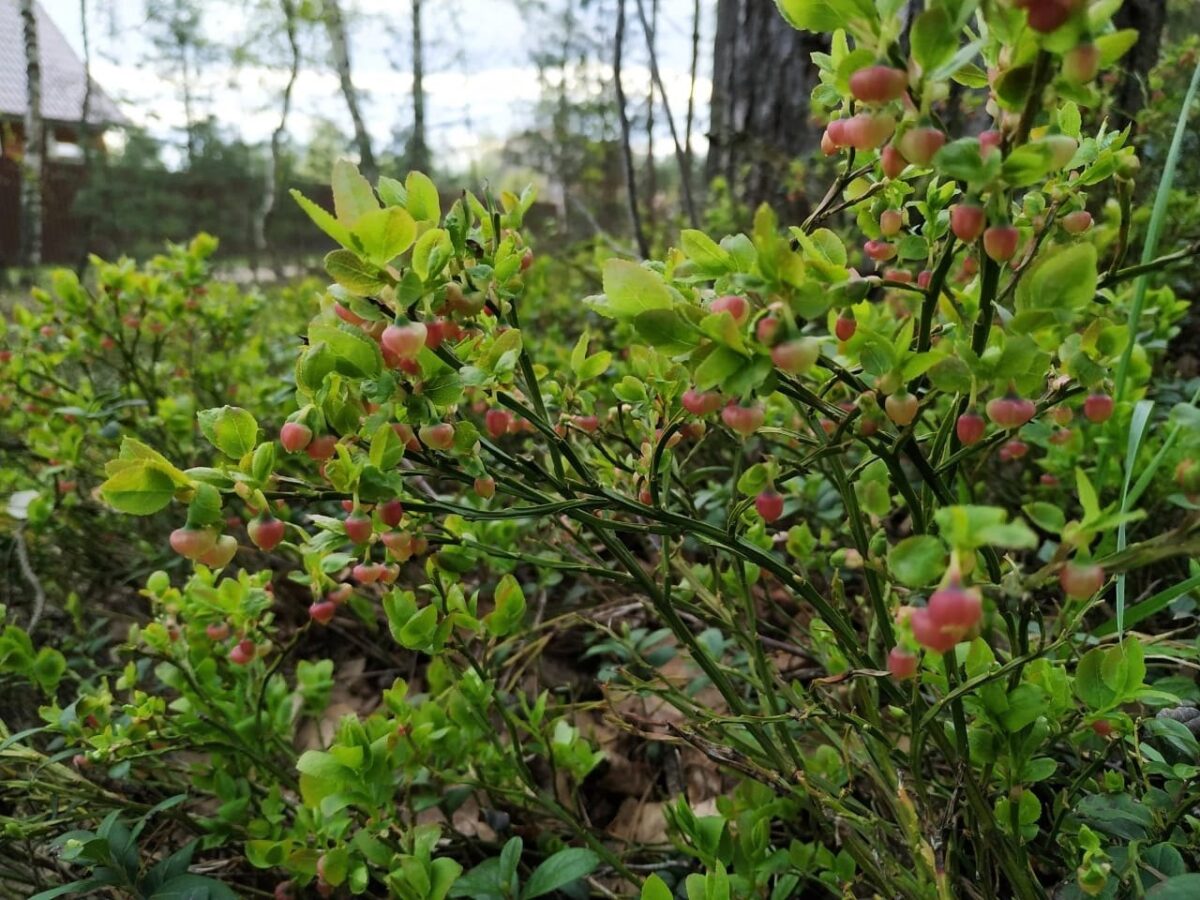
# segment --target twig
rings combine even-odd
[[[34,596],[33,609],[27,631],[31,635],[43,614],[46,600],[46,595],[41,583],[29,560],[28,552],[24,537],[24,524],[16,529],[14,539],[18,564],[22,574],[33,590]]]

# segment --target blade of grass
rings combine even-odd
[[[1137,503],[1143,493],[1149,486],[1155,475],[1182,432],[1183,428],[1182,423],[1177,422],[1172,428],[1162,445],[1151,461],[1145,468],[1128,494],[1128,505],[1132,506]],[[1200,402],[1200,388],[1194,394],[1190,402],[1193,407]]]
[[[1127,511],[1133,474],[1142,440],[1155,402],[1148,400],[1142,400],[1137,403],[1130,423],[1126,452],[1120,510],[1122,514]],[[1122,572],[1118,575],[1116,589],[1116,625],[1118,636],[1123,636],[1126,588],[1126,573]],[[1117,542],[1117,553],[1126,549],[1126,522],[1122,521],[1118,527]]]
[[[1159,239],[1165,222],[1170,193],[1181,153],[1182,144],[1190,112],[1200,84],[1200,63],[1197,63],[1177,121],[1175,130],[1158,187],[1140,262],[1146,264],[1155,260]],[[1114,398],[1119,403],[1123,398],[1125,385],[1148,283],[1148,274],[1142,274],[1137,280],[1129,317],[1129,337],[1120,359],[1115,378]]]
[[[1190,591],[1200,589],[1200,575],[1195,575],[1178,584],[1157,593],[1135,604],[1125,611],[1124,624],[1131,627],[1165,608],[1172,602]],[[1117,620],[1114,618],[1094,629],[1091,634],[1098,639],[1118,631]]]

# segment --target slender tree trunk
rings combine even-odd
[[[377,174],[377,166],[371,147],[371,143],[360,108],[358,93],[352,79],[348,43],[343,14],[337,0],[322,0],[323,20],[331,45],[334,66],[339,78],[341,88],[353,125],[360,158],[360,169],[371,182],[375,181]]]
[[[660,73],[652,39],[653,33],[647,18],[643,0],[636,0],[639,17],[647,43],[652,78],[662,101],[664,115],[667,121],[674,146],[674,150],[681,177],[681,186],[685,210],[689,223],[693,228],[698,227],[698,219],[685,160],[684,153],[670,108],[669,100]]]
[[[646,220],[649,232],[654,233],[656,229],[656,202],[658,194],[657,175],[654,152],[655,136],[655,85],[652,78],[649,85],[646,118],[646,135],[647,139],[646,162],[646,189],[647,193]],[[657,51],[656,41],[658,2],[654,0],[651,11],[650,26],[646,39],[650,55],[653,59]]]
[[[794,158],[811,152],[818,145],[820,132],[809,123],[809,97],[819,74],[810,54],[828,49],[828,37],[791,29],[772,3],[757,0],[719,0],[714,48],[712,109],[706,179],[724,176],[737,199],[753,208],[763,201],[786,207],[788,171]]]
[[[27,80],[22,189],[22,209],[25,226],[22,230],[23,244],[22,261],[25,266],[34,267],[40,265],[42,256],[42,242],[44,127],[42,116],[42,86],[36,11],[34,0],[20,0],[19,10],[22,19]]]
[[[641,223],[634,165],[630,140],[631,131],[625,96],[622,84],[622,63],[626,21],[626,0],[618,0],[616,32],[614,44],[614,54],[613,73],[618,115],[622,139],[622,154],[628,207],[631,227],[639,252],[643,258],[648,258],[650,254],[649,246]]]
[[[79,4],[85,85],[81,105],[78,136],[82,157],[85,189],[91,185],[94,174],[94,149],[92,145],[92,139],[90,118],[93,95],[93,85],[90,72],[91,54],[87,0],[80,0]],[[91,248],[91,241],[94,216],[89,213],[84,216],[82,223],[82,234],[76,266],[77,273],[81,275],[86,266],[88,254]]]
[[[430,158],[426,137],[425,114],[425,98],[423,88],[423,45],[421,24],[422,0],[411,0],[412,28],[413,128],[407,154],[409,168],[426,172],[430,167]]]
[[[254,227],[255,246],[260,252],[268,249],[266,232],[281,186],[282,173],[281,168],[282,145],[286,133],[294,87],[298,77],[301,59],[297,31],[297,14],[295,0],[279,0],[284,19],[284,26],[290,54],[289,76],[283,92],[279,123],[271,134],[270,153],[264,185],[263,201],[255,218]],[[278,279],[283,277],[283,265],[276,248],[271,248],[272,267]]]
[[[191,67],[189,61],[189,41],[183,34],[181,30],[178,36],[181,70],[181,86],[183,94],[185,121],[186,152],[189,170],[193,167],[196,156],[196,140],[194,124],[193,95],[191,76]]]
[[[687,170],[690,177],[694,173],[694,159],[692,141],[695,109],[696,89],[698,74],[700,38],[701,8],[700,0],[694,0],[693,9],[693,25],[691,39],[691,52],[689,94],[685,119],[684,140],[685,157],[687,162]]]
[[[1147,76],[1158,60],[1162,41],[1162,35],[1167,18],[1167,0],[1126,0],[1113,18],[1117,28],[1135,28],[1138,32],[1137,42],[1120,63],[1124,74],[1113,95],[1111,121],[1115,128],[1122,129],[1132,122],[1148,102]]]

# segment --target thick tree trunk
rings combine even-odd
[[[1148,100],[1146,77],[1159,58],[1162,36],[1167,17],[1167,0],[1126,0],[1113,18],[1117,28],[1136,28],[1139,34],[1137,42],[1120,63],[1124,75],[1113,95],[1111,124],[1121,130],[1135,119]]]
[[[422,0],[411,0],[412,30],[413,128],[407,152],[409,168],[425,172],[430,168],[430,158],[426,136],[423,82],[423,45],[421,24]]]
[[[792,160],[817,148],[821,132],[809,123],[809,96],[817,80],[817,69],[810,59],[812,52],[828,50],[828,37],[791,29],[772,3],[762,0],[719,0],[713,59],[713,83],[706,179],[724,176],[737,199],[753,207],[765,201],[782,207],[787,195],[785,179]]]
[[[330,41],[334,65],[354,128],[356,144],[359,150],[361,171],[372,182],[377,178],[377,168],[370,140],[360,108],[358,93],[352,79],[348,43],[343,14],[337,0],[323,0],[323,20]]]
[[[34,0],[20,0],[20,13],[23,24],[27,85],[25,121],[24,119],[25,144],[23,156],[22,209],[24,224],[22,231],[22,263],[31,267],[40,265],[42,245],[42,183],[44,148],[44,126],[41,109],[42,86],[36,11]]]

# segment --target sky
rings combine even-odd
[[[447,168],[463,168],[531,122],[539,87],[530,52],[539,46],[537,20],[526,21],[514,0],[424,0],[425,86],[429,144]],[[147,60],[154,54],[144,26],[145,0],[108,0],[88,3],[94,78],[132,120],[160,138],[180,141],[185,116],[176,78]],[[266,142],[277,123],[280,92],[286,79],[281,48],[261,39],[245,41],[253,21],[245,10],[254,3],[228,0],[207,4],[206,33],[221,44],[244,41],[256,55],[274,55],[278,64],[233,64],[227,57],[205,65],[199,108],[251,143]],[[410,17],[408,0],[342,0],[348,15],[354,82],[364,94],[368,127],[377,151],[392,144],[393,130],[411,122]],[[313,32],[305,43],[306,64],[296,87],[289,132],[303,144],[320,119],[333,119],[350,136],[350,123],[334,72],[328,66],[323,32]],[[693,0],[659,0],[659,65],[675,118],[681,120],[688,96]],[[644,38],[636,19],[636,0],[630,0],[624,85],[631,103],[647,93],[650,77],[645,61]],[[78,53],[82,46],[79,0],[41,0],[43,6]],[[714,0],[704,0],[697,105],[705,110],[710,86],[705,69],[711,52]],[[655,154],[670,152],[669,138],[662,128]]]

